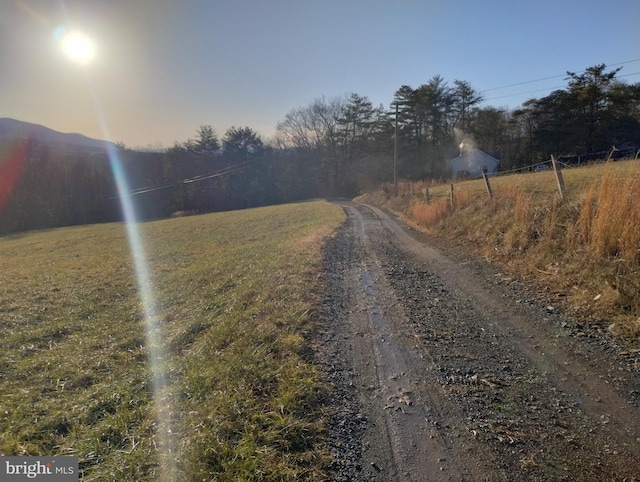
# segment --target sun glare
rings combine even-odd
[[[95,48],[93,42],[88,37],[78,32],[72,32],[64,35],[62,38],[62,47],[65,54],[72,60],[81,64],[86,64],[92,60],[95,52]]]

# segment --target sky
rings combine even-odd
[[[345,96],[353,92],[369,98],[373,104],[388,107],[395,93],[403,84],[416,88],[440,74],[451,86],[454,80],[466,80],[486,97],[483,105],[514,109],[530,98],[539,98],[566,86],[566,71],[578,72],[602,62],[612,69],[621,66],[619,78],[630,83],[640,82],[640,0],[135,0],[0,0],[0,116],[41,124],[62,132],[77,132],[90,137],[124,143],[128,147],[166,147],[195,137],[199,125],[212,125],[220,137],[231,127],[250,127],[268,140],[289,111],[306,106],[318,98]],[[93,43],[93,57],[82,64],[65,55],[63,39],[72,32],[80,32]]]

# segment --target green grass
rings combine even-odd
[[[165,459],[158,454],[159,439],[143,319],[125,229],[121,224],[94,225],[29,233],[0,238],[0,384],[1,391],[0,452],[4,455],[78,455],[84,480],[157,480],[168,474],[168,460],[176,462],[175,480],[322,480],[327,456],[322,440],[323,416],[320,403],[325,391],[309,355],[309,340],[321,286],[317,277],[322,242],[345,217],[341,209],[323,201],[159,221],[140,225],[154,284],[163,344],[168,354],[166,364],[168,382],[160,396],[170,404],[171,444],[175,452]]]

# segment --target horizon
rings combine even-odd
[[[542,2],[531,5],[517,5],[495,0],[481,4],[469,0],[446,4],[413,0],[337,1],[299,3],[292,0],[275,0],[266,5],[248,0],[210,4],[192,1],[160,0],[118,5],[112,2],[69,0],[57,5],[40,0],[7,2],[0,6],[0,24],[5,45],[13,46],[0,61],[3,73],[0,95],[1,116],[40,125],[62,132],[80,134],[93,139],[122,142],[129,148],[166,148],[195,136],[199,125],[212,125],[221,138],[228,128],[248,126],[267,140],[289,111],[309,105],[314,99],[345,96],[352,92],[368,98],[375,105],[389,106],[395,92],[404,84],[416,88],[439,74],[451,85],[454,80],[465,80],[485,96],[482,105],[514,110],[529,98],[540,98],[566,85],[566,71],[581,72],[592,65],[623,66],[617,78],[634,84],[640,77],[640,34],[629,21],[628,33],[624,28],[626,20],[640,17],[640,3],[625,0]],[[80,46],[77,52],[63,52],[59,39],[78,30],[93,44]],[[619,29],[620,35],[595,35],[613,26]]]

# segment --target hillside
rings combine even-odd
[[[18,138],[35,140],[39,143],[58,147],[62,146],[79,149],[94,151],[103,151],[110,147],[116,147],[112,142],[93,139],[78,133],[62,133],[41,125],[8,118],[0,118],[0,142],[9,139]]]
[[[126,225],[115,223],[48,230],[0,237],[0,339],[0,376],[3,416],[0,420],[0,455],[77,455],[84,480],[322,480],[322,466],[326,457],[321,441],[324,415],[319,405],[325,390],[309,357],[314,308],[321,290],[317,279],[321,242],[345,217],[339,206],[316,202],[149,222],[138,226],[147,261],[146,270],[132,264]],[[139,296],[149,284],[153,316],[142,311]],[[153,355],[159,344],[167,358]]]
[[[636,161],[623,161],[562,170],[567,198],[561,199],[554,173],[550,171],[508,175],[489,178],[494,198],[489,199],[484,181],[477,180],[438,185],[400,183],[396,193],[392,185],[359,197],[358,201],[378,205],[401,216],[415,227],[435,235],[444,243],[488,260],[504,272],[504,278],[525,281],[532,289],[532,294],[556,306],[562,306],[574,316],[583,318],[590,328],[598,332],[614,333],[636,345],[640,334],[640,238],[640,163]],[[452,185],[454,196],[453,206],[451,202]]]

